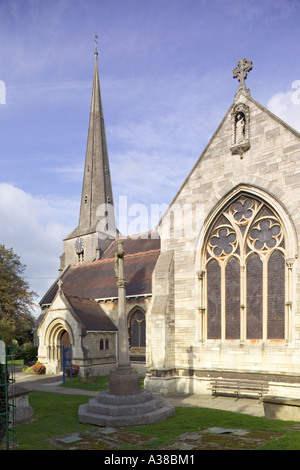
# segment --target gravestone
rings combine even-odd
[[[5,364],[6,362],[6,349],[5,344],[1,339],[0,342],[0,364]]]
[[[8,419],[15,424],[22,424],[30,421],[34,411],[28,400],[29,395],[29,391],[18,385],[15,385],[13,377],[9,381],[9,375],[8,370],[6,373],[2,374],[5,379],[6,383],[1,385],[0,389],[0,413],[4,413],[6,409],[11,411],[7,411],[8,415]],[[2,366],[4,369],[7,365],[6,352],[6,347],[4,342],[0,339],[0,367]],[[5,398],[8,402],[8,408],[3,408],[4,401],[1,399]],[[14,413],[14,419],[8,414]],[[4,379],[0,377],[0,382]]]

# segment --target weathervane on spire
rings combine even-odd
[[[251,71],[252,69],[252,61],[249,60],[249,61],[245,58],[242,59],[238,61],[238,66],[233,69],[233,78],[237,78],[240,83],[239,88],[245,88],[245,80],[247,77],[247,72]]]
[[[97,50],[98,40],[98,36],[96,33],[94,36],[94,41],[96,45],[95,48],[95,53],[99,52]]]

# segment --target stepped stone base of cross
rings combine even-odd
[[[140,393],[141,389],[140,384],[140,377],[138,373],[129,365],[125,366],[118,366],[116,370],[110,374],[109,381],[109,392],[114,395],[132,395]]]

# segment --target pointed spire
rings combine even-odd
[[[113,197],[106,138],[104,119],[101,96],[98,66],[98,52],[96,47],[94,54],[95,58],[93,83],[88,133],[84,174],[83,179],[82,194],[78,230],[81,231],[95,231],[99,218],[99,214],[97,214],[97,208],[102,205],[107,204],[113,206]]]

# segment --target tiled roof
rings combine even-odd
[[[99,303],[93,300],[68,295],[64,295],[75,313],[81,322],[87,330],[92,331],[117,331],[117,327],[107,315],[102,308]]]
[[[89,262],[71,266],[65,271],[61,278],[63,292],[68,295],[92,299],[112,298],[118,296],[117,285],[116,287],[115,260],[114,255],[117,250],[117,239],[106,250],[101,259]],[[123,238],[125,280],[127,284],[126,289],[126,296],[152,294],[152,273],[156,264],[160,251],[160,240],[149,236],[146,238]],[[57,291],[56,282],[49,290],[40,302],[41,306],[51,303]]]
[[[160,249],[160,240],[157,231],[149,232],[143,234],[139,234],[135,237],[127,237],[122,238],[123,244],[123,248],[125,255],[141,253],[142,252],[147,252]],[[101,259],[113,258],[117,250],[117,240],[116,238],[106,250],[102,256]]]

